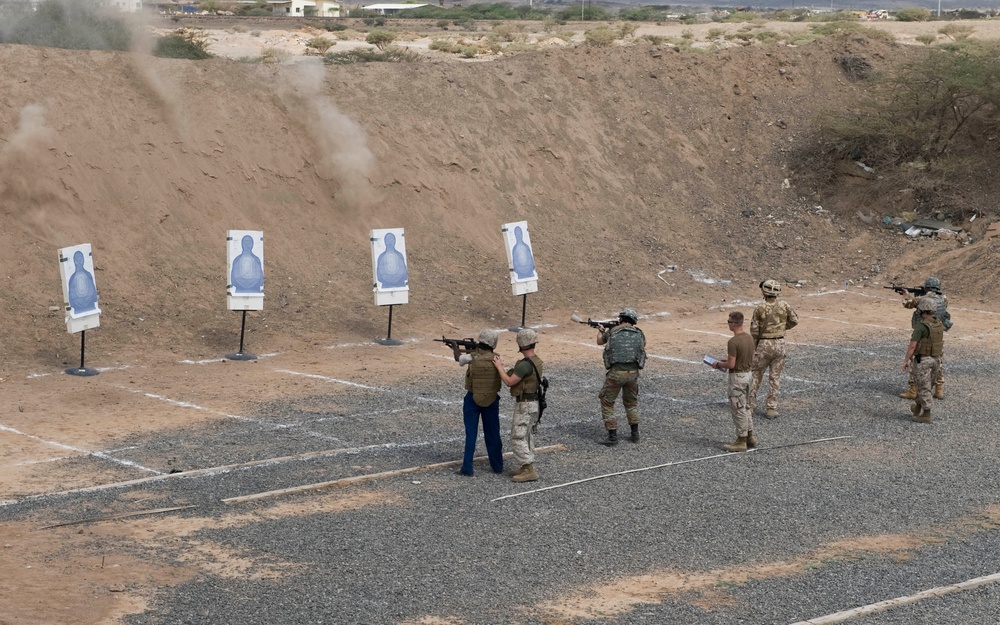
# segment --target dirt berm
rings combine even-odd
[[[834,288],[845,281],[918,280],[936,271],[952,294],[992,299],[997,255],[996,242],[912,241],[879,225],[882,216],[909,209],[904,193],[871,197],[863,177],[830,198],[798,186],[792,153],[823,108],[850,106],[867,86],[847,78],[835,59],[847,53],[865,57],[877,72],[920,53],[918,48],[859,38],[827,39],[801,47],[748,47],[692,55],[642,42],[627,47],[554,49],[485,63],[432,62],[349,65],[251,65],[220,59],[194,63],[115,53],[0,46],[0,259],[5,269],[2,357],[6,365],[57,366],[78,359],[79,339],[65,332],[56,249],[77,243],[92,242],[103,311],[100,333],[87,343],[88,358],[105,365],[159,352],[213,356],[236,350],[240,319],[225,309],[225,235],[228,228],[265,231],[266,311],[250,315],[248,345],[255,352],[375,338],[385,334],[386,312],[371,301],[370,228],[405,227],[410,276],[410,303],[396,311],[394,337],[468,332],[486,322],[501,327],[519,321],[521,302],[510,293],[499,225],[523,219],[529,221],[541,288],[528,298],[529,322],[562,321],[569,311],[606,315],[625,305],[682,311],[716,300],[756,297],[756,282],[768,277]]]

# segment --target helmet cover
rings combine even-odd
[[[630,323],[635,324],[638,322],[638,315],[636,311],[632,308],[626,307],[618,315],[620,319],[628,320]]]
[[[779,295],[781,291],[781,286],[779,282],[773,279],[769,279],[763,281],[760,285],[761,290],[765,297],[775,296],[774,297]]]
[[[918,302],[916,307],[918,311],[923,312],[936,312],[937,308],[937,303],[930,297],[922,297]]]
[[[487,345],[492,349],[496,347],[498,339],[498,332],[495,330],[489,329],[485,329],[480,332],[477,342]]]
[[[526,328],[519,331],[516,336],[516,340],[518,347],[523,349],[532,346],[537,343],[538,336],[536,331],[530,328]]]

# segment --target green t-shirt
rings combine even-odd
[[[523,359],[517,362],[513,370],[513,375],[518,376],[522,381],[533,374],[534,370],[530,362],[526,359]]]
[[[928,326],[921,321],[917,321],[913,328],[913,331],[911,335],[911,341],[917,341],[930,337],[930,330]]]

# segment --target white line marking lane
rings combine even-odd
[[[973,589],[989,584],[1000,582],[1000,572],[991,575],[975,578],[956,584],[937,587],[922,591],[911,595],[899,597],[819,617],[797,622],[791,625],[831,625],[912,604],[927,599],[935,599],[947,594]]]
[[[89,451],[59,442],[47,440],[31,434],[26,433],[11,427],[0,424],[0,430],[16,434],[41,443],[81,454],[100,458],[120,465],[138,469],[147,472],[157,474],[163,473],[157,470],[129,461],[115,458],[104,451]]]

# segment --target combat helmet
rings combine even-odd
[[[941,293],[941,281],[936,277],[932,276],[927,278],[924,282],[924,287],[925,289],[933,291],[937,293]]]
[[[519,330],[516,336],[516,342],[519,348],[522,350],[533,347],[537,342],[538,335],[534,329],[527,328]]]
[[[493,349],[496,347],[498,339],[498,333],[496,330],[488,329],[483,329],[480,333],[477,339],[479,343],[486,345]]]
[[[765,297],[777,297],[781,291],[781,286],[779,282],[772,279],[761,281],[760,288]]]
[[[925,312],[937,312],[937,304],[932,297],[921,297],[917,303],[916,310],[922,313]]]
[[[618,315],[620,319],[628,321],[634,325],[638,322],[638,314],[634,309],[630,307],[626,307]]]

